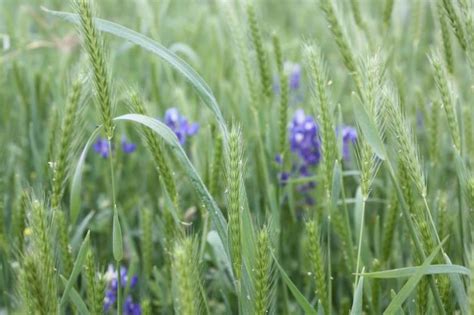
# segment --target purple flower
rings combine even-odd
[[[128,296],[124,302],[123,313],[127,315],[141,315],[141,308],[139,304],[137,303],[133,303],[131,296]]]
[[[189,123],[187,119],[179,113],[178,109],[173,107],[174,108],[170,108],[165,112],[164,121],[167,126],[174,131],[181,145],[185,143],[187,136],[191,136],[197,133],[199,129],[199,123]]]
[[[299,89],[301,82],[301,67],[299,64],[286,61],[284,64],[284,71],[288,77],[289,82],[289,86],[291,90],[295,90]]]
[[[98,138],[98,139],[94,145],[94,150],[104,158],[108,158],[110,155],[109,141],[104,138]]]
[[[295,113],[292,121],[289,126],[289,139],[291,151],[297,154],[303,162],[304,164],[315,165],[319,163],[321,155],[320,148],[321,145],[318,133],[318,127],[312,116],[306,116],[302,109],[298,109]]]
[[[136,149],[136,144],[129,142],[127,142],[127,140],[125,136],[123,136],[121,141],[122,151],[127,154],[129,154],[135,151]]]
[[[350,146],[357,141],[357,130],[354,128],[350,126],[344,126],[342,129],[342,151],[343,159],[346,160],[350,160]]]
[[[113,265],[110,264],[104,276],[107,283],[107,290],[104,299],[104,311],[107,312],[112,309],[115,304],[117,299],[118,277],[117,271],[114,269]],[[124,314],[129,315],[141,315],[141,310],[139,303],[134,304],[132,298],[129,294],[124,302],[123,308]],[[128,273],[127,268],[123,267],[120,268],[121,282],[121,287],[124,288],[127,286],[128,278]],[[137,286],[138,279],[135,274],[130,280],[130,288],[132,289]]]
[[[296,110],[288,128],[289,130],[289,136],[290,150],[299,158],[294,162],[290,173],[285,172],[279,173],[279,178],[280,184],[285,185],[288,181],[290,177],[294,177],[298,178],[303,177],[309,177],[313,175],[312,168],[318,164],[321,158],[321,144],[319,136],[319,129],[313,117],[306,115],[302,109]],[[315,181],[310,180],[302,184],[298,185],[296,188],[305,205],[314,205],[314,199],[309,195],[316,185]]]
[[[290,176],[291,175],[287,172],[282,172],[280,173],[279,174],[279,179],[281,184],[284,185],[286,184]]]
[[[275,161],[277,164],[281,164],[283,163],[283,159],[281,154],[277,154],[276,156],[275,154]]]

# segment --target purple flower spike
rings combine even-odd
[[[137,303],[138,304],[133,303],[131,296],[128,296],[124,304],[123,313],[126,315],[141,315],[141,308],[139,304]]]
[[[180,115],[179,111],[175,108],[170,108],[165,112],[164,121],[169,128],[173,130],[177,137],[181,145],[184,145],[187,137],[194,135],[198,132],[199,128],[199,123],[189,123],[185,117]]]
[[[295,113],[292,121],[289,127],[289,139],[291,151],[297,153],[297,154],[305,164],[312,165],[318,164],[320,160],[320,141],[318,133],[318,127],[312,116],[306,116],[302,109],[298,109]]]
[[[356,142],[357,138],[357,130],[354,128],[350,126],[344,126],[342,129],[342,146],[343,144],[342,151],[343,159],[346,160],[350,160],[350,145]]]
[[[298,64],[287,61],[284,64],[284,70],[288,77],[289,82],[289,86],[291,90],[295,90],[299,89],[301,82],[301,66]]]
[[[98,139],[94,145],[94,150],[104,158],[108,158],[110,156],[109,143],[105,138],[98,138]]]
[[[136,145],[136,144],[129,142],[127,142],[127,140],[125,136],[123,136],[121,141],[122,151],[127,154],[129,154],[135,151],[137,146]]]

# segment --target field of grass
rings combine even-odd
[[[474,310],[472,215],[474,210],[474,3],[470,0],[93,0],[0,0],[0,314],[185,314],[471,314]]]

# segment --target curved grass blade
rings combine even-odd
[[[106,20],[95,18],[95,24],[98,30],[117,36],[140,46],[158,56],[169,64],[186,78],[196,90],[206,105],[211,109],[217,120],[225,141],[227,144],[228,134],[225,122],[214,95],[208,85],[196,71],[184,61],[171,51],[157,42],[137,32],[115,23]],[[43,10],[55,16],[57,16],[69,22],[76,24],[80,24],[79,15],[66,12],[54,11],[43,8]]]
[[[279,270],[283,280],[289,289],[300,306],[304,310],[305,314],[317,315],[316,311],[296,286],[291,280],[284,270],[278,262],[276,258],[272,252],[273,259],[275,263],[275,264]]]
[[[74,252],[77,250],[80,245],[81,239],[82,241],[82,236],[86,230],[95,213],[95,211],[91,211],[83,219],[75,230],[74,234],[71,241],[71,246]]]
[[[84,315],[90,315],[90,313],[85,303],[78,292],[73,288],[71,288],[69,294],[71,301],[76,307],[79,314]],[[67,280],[64,276],[60,275],[60,277],[63,283],[63,285],[67,285]]]
[[[218,262],[224,266],[221,267],[225,268],[226,272],[232,272],[232,267],[229,263],[231,262],[226,259],[226,253],[224,247],[218,234],[213,230],[212,230],[208,232],[207,237],[207,241],[213,249],[216,256]]]
[[[85,160],[88,150],[90,146],[97,136],[101,129],[101,127],[97,127],[91,135],[82,151],[81,155],[75,169],[71,184],[70,201],[70,225],[74,226],[79,214],[80,210],[80,195],[82,180],[82,170],[84,166]]]
[[[354,114],[357,122],[360,127],[363,134],[367,142],[372,148],[374,152],[381,160],[385,160],[386,154],[385,146],[375,122],[370,118],[363,106],[355,105],[354,108]]]
[[[431,263],[436,256],[439,252],[442,245],[446,241],[444,241],[439,245],[437,246],[430,256],[426,258],[424,262],[417,271],[417,272],[412,275],[402,288],[392,300],[387,308],[383,314],[395,314],[398,310],[402,308],[402,305],[416,287],[418,283],[426,272]]]
[[[70,291],[73,287],[73,285],[77,279],[77,278],[80,273],[83,266],[89,245],[90,232],[88,232],[85,237],[80,248],[70,276],[67,282],[62,296],[60,300],[60,308],[62,309],[64,308],[70,293]]]
[[[461,312],[461,314],[470,314],[469,309],[469,301],[464,288],[463,282],[459,274],[450,274],[449,276],[454,292],[454,294],[456,298],[460,308]],[[451,264],[451,260],[449,258],[446,254],[443,254],[446,263]],[[449,265],[452,266],[457,266],[455,265]]]
[[[408,267],[389,270],[376,272],[364,273],[360,273],[360,275],[365,277],[372,278],[388,279],[393,278],[411,277],[420,270],[423,268],[420,266],[416,266],[414,267]],[[431,265],[423,269],[423,275],[434,274],[460,274],[470,276],[471,273],[469,269],[463,266],[457,265],[439,264],[437,265]]]
[[[221,211],[210,194],[182,147],[173,131],[167,126],[156,119],[147,116],[136,114],[127,114],[114,118],[115,121],[125,120],[139,123],[149,128],[159,135],[170,147],[184,168],[199,196],[201,197],[203,204],[209,212],[212,223],[215,225],[217,232],[223,244],[228,244],[227,231],[227,223]],[[226,248],[227,260],[229,257],[228,248]]]

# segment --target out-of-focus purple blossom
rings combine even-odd
[[[98,138],[94,145],[94,150],[104,158],[108,158],[110,155],[111,154],[109,146],[109,142],[107,139],[103,138]]]
[[[184,145],[187,137],[193,135],[197,133],[199,129],[199,123],[189,123],[187,119],[179,113],[178,108],[169,108],[165,113],[164,120],[165,124],[171,129],[173,130],[181,144]]]
[[[356,142],[357,138],[357,130],[354,128],[350,126],[344,126],[342,129],[342,151],[343,159],[346,160],[350,160],[350,148],[352,144]]]
[[[283,163],[283,159],[281,154],[277,154],[275,157],[275,161],[277,164],[281,164]]]
[[[114,268],[110,263],[104,277],[107,283],[107,290],[104,299],[104,311],[107,312],[111,310],[116,303],[117,299],[118,277],[117,271]],[[132,298],[129,294],[124,302],[123,309],[123,314],[128,315],[141,315],[141,308],[138,303],[134,303]],[[127,268],[122,266],[120,269],[121,281],[121,287],[124,288],[127,286],[128,278],[128,273]],[[130,280],[130,288],[132,289],[137,286],[138,279],[135,274]]]
[[[127,154],[129,154],[135,151],[137,146],[137,145],[131,142],[127,142],[127,140],[125,136],[123,136],[121,140],[122,151]]]
[[[123,313],[127,315],[141,315],[141,308],[139,304],[137,303],[133,303],[131,296],[128,296],[125,301],[124,304]]]
[[[297,154],[302,159],[304,164],[311,165],[316,165],[320,160],[321,155],[320,148],[320,140],[318,134],[318,126],[312,117],[306,115],[302,109],[298,109],[295,113],[293,118],[289,126],[289,139],[291,151]]]
[[[286,184],[290,176],[291,175],[287,172],[282,172],[280,173],[279,174],[279,179],[281,184],[284,185]]]
[[[291,90],[298,90],[301,84],[301,67],[299,64],[286,61],[284,64],[284,71],[285,73],[288,77],[289,82],[289,86]]]

